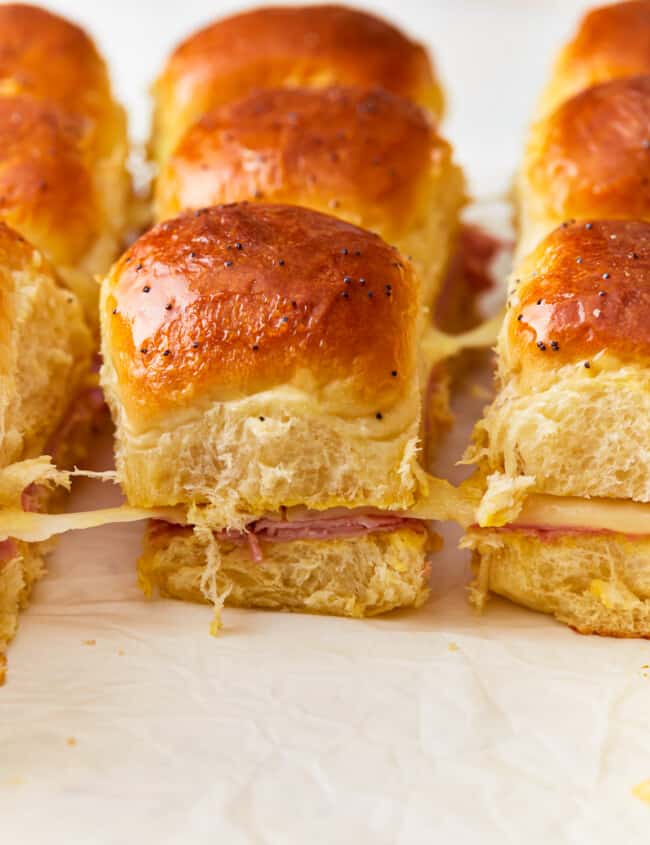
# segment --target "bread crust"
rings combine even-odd
[[[158,218],[163,219],[186,209],[252,199],[295,204],[331,211],[361,225],[367,220],[396,235],[411,225],[413,216],[419,211],[418,188],[437,159],[450,159],[450,146],[437,135],[424,112],[411,102],[384,91],[334,87],[323,89],[302,88],[261,90],[244,99],[209,112],[188,131],[169,160],[157,182]]]
[[[337,219],[306,209],[289,206],[244,203],[203,209],[161,224],[140,238],[120,260],[105,281],[102,309],[105,354],[114,366],[120,398],[133,425],[149,423],[158,416],[208,399],[219,401],[240,398],[309,375],[312,393],[317,394],[333,382],[345,382],[348,401],[364,408],[366,413],[379,416],[401,400],[413,376],[419,289],[409,264],[380,238]]]
[[[322,87],[338,84],[366,87],[379,86],[423,105],[437,118],[442,112],[442,95],[426,50],[392,25],[368,13],[335,4],[299,7],[263,7],[222,19],[191,35],[173,52],[155,86],[156,108],[154,143],[157,160],[164,160],[190,125],[216,105],[237,100],[257,88],[308,86]]]
[[[564,221],[572,219],[585,220],[596,218],[648,219],[650,215],[650,180],[647,175],[650,165],[650,76],[614,80],[589,88],[563,103],[556,111],[532,127],[519,180],[517,193],[520,215],[520,242],[517,253],[524,256],[547,234]]]
[[[568,363],[589,362],[597,355],[606,351],[620,362],[641,365],[649,360],[650,350],[650,223],[634,220],[596,220],[564,224],[551,233],[517,269],[510,299],[510,308],[500,338],[501,370],[503,378],[520,374],[533,380],[541,373],[558,370]]]
[[[619,637],[650,637],[650,538],[630,538],[616,534],[557,535],[551,538],[539,538],[522,531],[501,532],[481,530],[470,531],[463,543],[464,547],[474,549],[473,567],[475,579],[471,587],[472,602],[480,608],[484,605],[489,591],[537,611],[548,613],[580,633]]]
[[[650,0],[628,0],[628,2],[615,3],[590,10],[582,19],[575,35],[558,56],[552,75],[540,103],[540,114],[548,114],[560,104],[579,92],[604,81],[650,73]]]

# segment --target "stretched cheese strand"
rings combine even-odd
[[[124,505],[116,507],[84,512],[57,514],[36,513],[13,509],[0,510],[0,541],[10,538],[26,542],[41,542],[71,530],[82,530],[114,523],[129,523],[149,519],[155,519],[180,524],[184,523],[185,514],[184,510],[172,508],[149,509],[137,508]]]
[[[476,327],[463,333],[453,335],[442,332],[433,326],[427,326],[420,343],[420,349],[422,357],[430,368],[441,361],[453,356],[466,349],[489,347],[495,345],[503,320],[503,312],[500,313]]]

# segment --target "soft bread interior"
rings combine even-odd
[[[16,633],[19,610],[26,606],[32,586],[45,573],[44,554],[46,550],[43,544],[30,544],[20,543],[18,554],[6,563],[0,563],[0,653]],[[3,679],[3,668],[0,662],[0,685]]]
[[[650,637],[650,537],[629,539],[619,534],[593,534],[557,535],[540,539],[532,535],[516,531],[499,532],[476,530],[468,533],[462,544],[474,551],[474,581],[472,587],[472,600],[477,606],[482,607],[490,591],[533,609],[550,614],[582,633],[627,637]]]
[[[4,423],[1,430],[0,457],[2,465],[42,454],[49,438],[57,428],[69,404],[84,382],[90,369],[92,343],[78,300],[60,285],[38,252],[34,250],[28,263],[12,267],[6,266],[0,269],[10,319],[6,322],[0,335],[5,376],[2,386],[2,396],[5,404]]]
[[[162,415],[155,424],[135,431],[119,399],[109,354],[104,355],[103,383],[117,429],[116,465],[129,504],[141,507],[203,505],[201,520],[216,528],[241,528],[256,517],[298,504],[317,510],[338,507],[408,508],[417,498],[423,473],[418,460],[421,400],[416,374],[405,399],[378,419],[374,413],[358,417],[357,409],[320,397],[312,392],[287,385],[263,391],[241,399],[224,402],[197,401],[186,412]]]
[[[323,541],[309,540],[263,544],[264,560],[259,563],[253,562],[246,544],[215,540],[216,554],[212,559],[213,573],[207,571],[209,556],[204,538],[188,530],[158,537],[151,531],[138,566],[140,582],[149,594],[155,589],[162,595],[204,603],[213,600],[212,592],[226,597],[226,603],[237,606],[279,609],[356,617],[371,616],[399,607],[420,606],[428,596],[426,553],[431,541],[426,533],[405,529],[387,533],[372,534],[362,537]]]
[[[531,491],[570,496],[595,496],[650,501],[650,449],[645,421],[650,419],[650,378],[644,370],[631,366],[609,367],[603,355],[601,362],[593,358],[588,370],[581,363],[567,366],[551,373],[546,380],[541,375],[537,386],[515,378],[507,382],[476,428],[468,458],[480,462],[486,473],[503,472],[510,477],[529,476],[535,478]]]

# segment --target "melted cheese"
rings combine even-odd
[[[40,542],[71,530],[81,530],[113,523],[128,523],[152,518],[179,524],[184,522],[184,510],[172,508],[146,509],[122,506],[84,512],[61,514],[48,514],[25,512],[21,510],[9,509],[0,510],[0,540],[11,538],[26,542]]]
[[[466,349],[480,348],[494,346],[503,321],[503,312],[474,328],[460,334],[452,335],[442,332],[431,325],[427,327],[420,341],[420,354],[426,365],[431,368],[441,361],[453,356]]]
[[[631,535],[650,535],[650,503],[642,503],[626,500],[552,496],[543,494],[531,494],[526,499],[517,517],[508,524],[514,526],[531,527],[541,529],[567,529],[587,531],[607,531]]]

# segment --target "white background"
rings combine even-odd
[[[630,795],[632,787],[650,774],[650,644],[580,637],[546,618],[495,601],[480,619],[465,604],[466,560],[453,548],[457,533],[447,529],[447,550],[434,561],[434,598],[422,609],[368,622],[227,610],[223,636],[208,637],[209,609],[164,601],[145,603],[133,583],[140,528],[114,526],[64,538],[11,650],[8,683],[0,692],[0,843],[7,843],[169,843],[272,844],[419,843],[648,843],[650,808]],[[388,3],[365,4],[392,17],[432,48],[447,87],[450,108],[446,128],[479,198],[505,192],[521,148],[523,128],[554,52],[569,32],[583,3],[458,0]],[[110,60],[117,89],[131,110],[134,133],[143,139],[148,117],[147,87],[172,45],[197,25],[240,4],[201,0],[94,3],[71,0],[50,5],[87,25]],[[464,420],[446,447],[443,463],[451,474],[481,400],[463,400]],[[114,501],[115,490],[81,482],[72,500],[75,508]],[[109,445],[95,459],[100,467]]]

